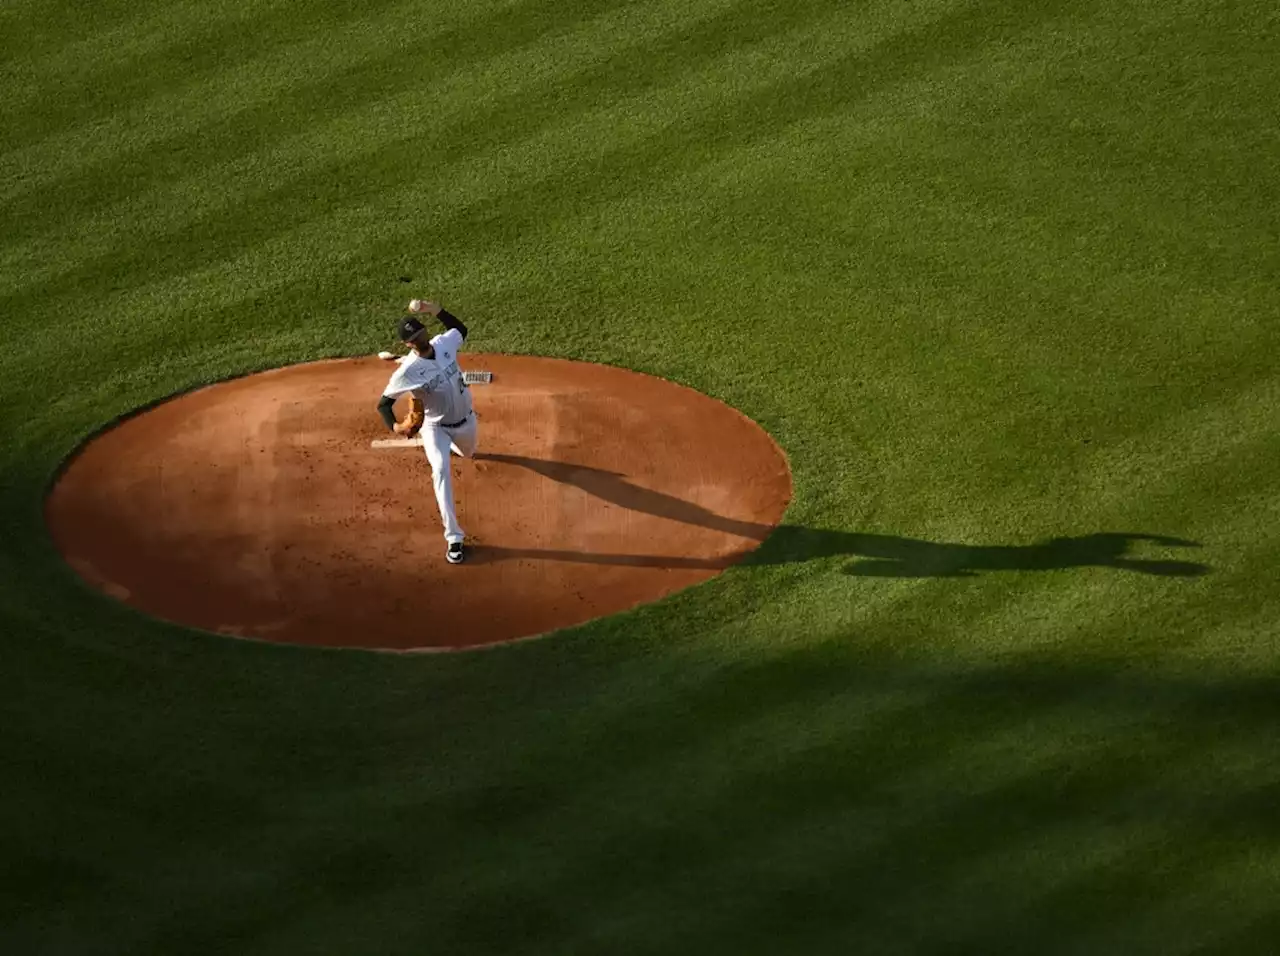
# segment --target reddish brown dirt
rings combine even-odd
[[[603,366],[527,357],[464,354],[463,368],[493,371],[494,383],[473,387],[481,453],[471,461],[454,460],[456,500],[472,552],[464,566],[448,566],[428,466],[421,447],[372,449],[371,439],[388,438],[373,408],[393,366],[371,358],[295,366],[220,384],[178,397],[125,421],[92,440],[69,464],[48,498],[47,518],[55,543],[78,574],[103,591],[159,618],[217,632],[286,643],[386,649],[466,648],[538,634],[622,610],[706,580],[751,551],[781,519],[792,489],[785,457],[765,432],[740,413],[699,393],[659,379]]]

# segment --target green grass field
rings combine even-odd
[[[1264,0],[789,0],[475,0],[359,3],[6,0],[0,8],[0,884],[0,951],[15,954],[937,954],[1263,954],[1280,946],[1280,13]],[[380,348],[409,294],[438,295],[473,327],[473,348],[605,361],[674,379],[731,403],[764,424],[791,456],[796,494],[785,525],[748,564],[666,601],[543,640],[464,656],[407,658],[250,645],[156,624],[88,590],[63,566],[43,531],[42,496],[63,457],[120,414],[178,391],[242,372]]]

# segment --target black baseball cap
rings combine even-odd
[[[398,329],[398,334],[400,341],[406,343],[412,341],[425,331],[423,324],[416,318],[410,316],[403,319],[400,323]]]

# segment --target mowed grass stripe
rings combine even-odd
[[[414,157],[422,157],[424,162],[433,155],[428,151],[434,146],[472,139],[474,132],[495,128],[496,115],[482,113],[478,118],[463,119],[460,129],[434,125],[423,132],[411,125],[408,135],[398,128],[394,132],[396,149],[391,159],[386,157],[386,143],[354,157],[346,156],[340,163],[318,170],[308,179],[295,179],[279,190],[246,197],[238,192],[236,209],[240,217],[230,221],[225,228],[227,234],[233,236],[248,235],[250,223],[262,223],[261,211],[273,201],[282,201],[295,194],[310,195],[312,191],[336,188],[338,179],[345,188],[341,195],[349,200],[353,191],[358,199],[381,192],[405,163],[410,163]],[[53,276],[31,296],[41,302],[54,286],[67,289],[66,276]],[[386,181],[367,172],[370,163],[376,156],[392,178]],[[543,113],[522,107],[517,118],[538,123]],[[562,98],[558,83],[545,94],[549,105]],[[350,171],[358,168],[366,171],[359,186],[349,182]],[[446,183],[439,190],[455,200],[459,191],[456,184]],[[517,156],[514,165],[515,169],[535,167],[527,159]],[[344,133],[365,145],[362,131],[356,130]],[[279,158],[296,177],[297,167],[289,163],[290,157]],[[89,272],[84,282],[98,281],[99,275],[96,269]],[[572,157],[578,154],[572,144],[566,144],[565,152]],[[416,186],[403,187],[402,194],[415,195]],[[488,166],[482,153],[476,165],[483,170]],[[371,219],[369,228],[376,233],[380,222]],[[194,266],[192,262],[185,261],[174,265]],[[509,119],[512,112],[509,105],[504,111]],[[128,274],[137,275],[140,270],[135,267]],[[638,55],[631,58],[638,64],[642,58]],[[376,216],[380,211],[370,208],[370,214]],[[490,177],[499,182],[506,181],[500,177]],[[272,222],[272,228],[278,228],[278,223]],[[436,222],[436,229],[444,224]]]
[[[225,84],[224,76],[269,68],[261,79],[271,88],[271,68],[305,76],[314,66],[305,59],[316,54],[331,67],[327,84],[315,84],[313,92],[326,93],[335,101],[361,97],[373,74],[390,84],[421,81],[421,72],[446,65],[454,68],[490,51],[521,44],[549,29],[564,29],[564,22],[546,17],[546,3],[534,0],[436,10],[402,0],[379,0],[359,7],[277,4],[248,6],[246,16],[220,16],[206,23],[199,15],[175,21],[167,42],[146,56],[121,63],[116,70],[84,76],[68,93],[71,115],[61,116],[34,102],[31,110],[59,136],[86,133],[85,120],[96,130],[104,114],[146,136],[133,150],[140,157],[148,140],[164,145],[155,135],[167,129],[182,130],[183,108],[189,102],[200,110],[200,90]],[[380,46],[375,63],[345,62],[349,40],[357,54],[363,41],[377,40]],[[587,17],[617,4],[618,0],[577,0],[578,16]],[[299,85],[287,99],[304,102],[309,85]],[[148,80],[141,84],[116,83],[114,73]],[[21,115],[11,119],[21,133]],[[26,136],[39,142],[40,130]],[[569,14],[571,5],[561,5],[563,14]]]
[[[131,23],[115,37],[96,37],[86,44],[76,44],[55,61],[42,61],[29,96],[10,98],[0,110],[11,132],[26,141],[39,142],[44,136],[77,129],[83,124],[171,90],[197,86],[243,57],[252,57],[284,41],[286,35],[281,29],[289,19],[291,5],[275,0],[246,7],[213,7],[194,4],[174,7],[141,23]],[[309,14],[294,9],[293,22],[302,28]],[[125,37],[139,37],[140,43],[119,42]],[[114,62],[105,62],[101,55],[105,51]]]
[[[112,24],[105,12],[111,5],[106,3],[98,18],[77,17],[79,23],[91,22],[94,28],[91,34],[77,37],[64,30],[65,23],[57,23],[54,3],[40,3],[38,12],[21,14],[21,4],[9,3],[6,11],[14,22],[5,37],[21,36],[26,29],[26,43],[14,51],[8,62],[30,70],[33,82],[37,65],[40,80],[60,85],[78,80],[83,88],[117,75],[129,62],[151,62],[147,58],[171,58],[174,47],[193,35],[207,36],[230,20],[242,23],[256,11],[208,5],[195,0],[174,0],[168,3],[140,2],[118,5],[133,15],[131,19]],[[32,42],[32,33],[43,22],[52,35],[60,35],[66,41],[56,49],[43,48]],[[14,97],[3,107],[10,110],[19,105],[30,108],[44,91],[34,81],[25,98]],[[255,8],[264,15],[269,15],[273,3],[269,1]],[[64,116],[59,118],[64,125],[73,125],[75,121]]]
[[[1181,409],[1156,422],[1154,427],[1097,450],[1089,464],[1089,472],[1082,477],[1079,498],[1104,509],[1129,507],[1129,498],[1176,494],[1189,483],[1208,478],[1218,485],[1252,487],[1252,475],[1233,460],[1240,455],[1275,447],[1274,421],[1280,406],[1280,377],[1272,375],[1253,381],[1242,381],[1237,389],[1223,393],[1217,382],[1185,398],[1175,381],[1168,386]],[[1162,407],[1172,404],[1166,397]]]
[[[221,217],[213,229],[206,221],[192,239],[206,254],[179,251],[171,242],[138,252],[125,250],[103,262],[79,268],[80,276],[57,275],[13,300],[14,305],[48,302],[58,288],[66,298],[84,295],[118,273],[128,275],[130,281],[165,281],[178,274],[196,272],[206,258],[220,259],[237,246],[248,246],[248,258],[260,264],[264,258],[254,244],[288,235],[282,252],[317,264],[318,244],[325,241],[343,251],[361,248],[360,236],[376,237],[387,230],[387,220],[401,224],[395,242],[424,215],[430,215],[431,204],[414,183],[392,192],[370,168],[372,156],[361,156],[295,179],[281,190],[240,198],[233,217]],[[589,115],[590,126],[553,132],[548,138],[558,153],[531,157],[512,150],[509,166],[499,166],[496,176],[482,154],[473,165],[486,173],[481,183],[498,182],[506,187],[497,197],[483,197],[481,207],[500,207],[520,196],[533,221],[525,233],[503,219],[494,223],[507,235],[517,231],[527,239],[545,217],[551,202],[543,203],[541,194],[565,195],[566,181],[571,179],[579,200],[592,196],[582,177],[574,176],[572,166],[557,177],[557,162],[582,163],[581,143],[619,134],[612,110],[596,110]],[[660,92],[649,96],[646,110],[632,103],[624,111],[640,129],[640,168],[672,152],[666,137],[666,95]],[[463,257],[470,246],[488,246],[493,235],[469,222],[475,211],[464,208],[454,221],[436,216],[430,219],[433,232],[448,234],[450,257]],[[302,199],[341,182],[339,215],[299,220],[311,210]],[[615,166],[591,164],[598,171],[592,179],[610,190],[638,191],[645,182]],[[424,143],[415,138],[401,141],[390,161],[377,154],[391,175],[414,155],[421,156]],[[683,104],[679,136],[689,138],[708,104],[696,101]],[[758,53],[743,64],[730,64],[730,76],[720,88],[735,91],[761,59]],[[453,205],[469,197],[465,184],[439,180],[435,190]],[[767,95],[776,74],[745,87]],[[609,143],[604,156],[619,153],[630,160],[636,147],[621,149]],[[268,259],[267,270],[281,274],[290,273],[286,263]],[[288,212],[269,218],[262,211],[285,202]],[[467,128],[491,128],[494,117],[483,116]],[[813,41],[814,37],[804,34],[792,41],[794,50]],[[688,81],[693,89],[710,85],[705,74]],[[222,267],[229,272],[243,274],[241,261],[233,261]],[[447,127],[435,133],[444,143],[468,137],[450,137]],[[748,108],[733,103],[728,109],[739,113]],[[520,181],[521,173],[535,175],[533,181]],[[652,176],[663,175],[660,168],[648,170]],[[709,32],[700,27],[698,35],[704,39]],[[520,119],[539,114],[522,111]],[[145,260],[155,264],[150,270],[143,268]],[[355,220],[338,217],[353,213]],[[132,303],[120,303],[133,312]]]
[[[301,179],[295,182],[296,191],[305,193],[312,189],[323,188],[320,181],[332,188],[340,184],[345,193],[363,188],[367,191],[375,191],[375,184],[379,182],[379,177],[368,172],[368,156],[358,156],[338,166],[325,169],[314,184]],[[400,168],[407,158],[406,154],[419,151],[424,144],[421,139],[401,140],[399,152],[391,157],[380,155],[379,162],[390,172]],[[238,218],[228,223],[227,229],[237,235],[247,233],[251,224],[261,219],[256,210],[252,217]],[[802,79],[800,88],[794,90],[792,94],[810,101],[823,99],[812,91],[804,89]],[[41,301],[50,291],[53,283],[51,279],[42,287],[31,291],[32,297]],[[450,137],[448,129],[434,131],[439,140],[448,141],[456,138],[464,141],[469,137]],[[59,281],[59,287],[69,290],[65,293],[69,295],[76,293],[76,282]],[[363,171],[358,182],[352,182],[346,171],[358,167]],[[95,271],[89,271],[81,281],[85,283],[98,280],[101,276]],[[704,44],[711,31],[700,31],[694,38]],[[492,129],[501,127],[490,123],[472,124],[472,128]],[[256,207],[272,197],[254,197],[251,204]],[[925,30],[935,30],[951,26],[930,23]],[[762,104],[752,101],[748,106],[754,111]],[[714,28],[722,29],[723,25],[713,21]],[[135,267],[129,270],[132,275],[140,271]],[[635,71],[627,70],[623,75],[630,75]],[[521,113],[526,116],[531,114],[526,110]],[[769,130],[759,130],[763,136]],[[967,18],[970,14],[964,13],[960,15]],[[287,194],[277,199],[287,199]],[[804,72],[802,67],[799,71],[803,77]],[[67,278],[59,275],[60,280]],[[113,265],[107,268],[117,268]]]
[[[477,77],[472,72],[455,74],[439,95],[459,97],[452,106],[445,101],[431,100],[430,115],[424,118],[421,93],[401,94],[385,101],[386,111],[373,115],[374,126],[349,124],[343,120],[308,125],[299,140],[280,152],[260,150],[250,159],[238,159],[223,175],[243,183],[246,164],[267,173],[267,190],[247,198],[238,196],[240,207],[262,207],[272,200],[275,189],[322,190],[326,187],[351,190],[351,169],[368,170],[374,161],[395,182],[395,173],[413,172],[415,156],[437,162],[440,155],[487,155],[482,151],[502,142],[507,153],[510,143],[553,116],[561,118],[571,115],[575,106],[596,110],[597,123],[607,128],[609,114],[601,94],[618,96],[659,83],[664,74],[694,71],[699,60],[682,57],[682,51],[701,49],[710,38],[731,35],[731,26],[743,16],[734,10],[688,27],[687,32],[664,43],[665,55],[656,55],[642,42],[656,40],[662,33],[631,39],[637,16],[627,16],[621,24],[607,19],[588,31],[553,36],[551,46],[522,49],[519,57],[499,59],[495,71],[515,77],[496,102],[477,113],[474,98]],[[193,148],[206,130],[191,133],[192,150],[201,158],[186,178],[171,185],[178,192],[188,190],[193,179],[208,183],[209,170],[199,164],[217,159],[218,149]],[[317,166],[317,147],[329,142],[359,145],[359,152],[333,151],[329,163],[310,172],[305,182],[298,174]],[[613,49],[602,41],[626,25],[628,41],[600,64],[600,49]],[[790,22],[747,18],[747,22],[764,24],[754,32],[763,37],[786,28]],[[515,170],[525,167],[545,168],[546,156],[524,157],[517,153],[511,161]],[[362,176],[371,192],[386,184],[377,176]],[[667,27],[671,12],[660,4],[656,24]],[[550,76],[529,68],[535,63],[557,64]],[[206,188],[216,195],[224,195],[217,176]],[[292,127],[272,124],[279,135],[298,131]],[[567,133],[598,138],[599,129]],[[261,117],[249,117],[248,126],[261,127]],[[565,142],[565,154],[576,157],[571,143]],[[156,202],[172,199],[167,188]],[[524,85],[542,79],[532,91]],[[264,109],[278,109],[280,104],[265,104]],[[630,105],[624,101],[617,105],[625,112]],[[661,102],[655,116],[662,120]],[[145,207],[134,214],[145,216]]]
[[[246,79],[239,79],[239,71],[212,73],[208,79],[216,85],[229,79],[233,82],[220,112],[206,113],[208,105],[201,105],[203,86],[189,87],[176,97],[162,92],[158,103],[144,110],[136,123],[160,130],[162,136],[145,135],[141,143],[133,143],[129,127],[105,142],[116,147],[86,168],[72,166],[68,175],[24,196],[10,208],[14,214],[41,209],[66,207],[72,201],[79,210],[128,195],[140,180],[170,180],[291,135],[316,123],[315,102],[325,102],[324,115],[340,114],[408,90],[420,91],[442,67],[445,76],[493,56],[526,46],[560,25],[546,17],[542,4],[531,1],[506,6],[489,17],[453,23],[425,38],[393,19],[373,22],[357,33],[369,31],[363,58],[358,44],[348,59],[342,40],[335,41],[322,26],[315,39],[330,39],[318,62],[296,63],[312,51],[294,40],[279,57],[245,61]],[[247,78],[262,70],[267,91],[276,94],[263,100]],[[582,16],[610,7],[604,0],[588,0]],[[450,51],[441,65],[432,61],[430,50]],[[188,98],[196,102],[195,115],[188,120],[184,113]],[[121,167],[134,173],[123,182],[117,182]],[[312,78],[299,83],[299,72]],[[231,59],[223,68],[230,69],[237,63]],[[271,83],[273,70],[279,79]]]
[[[225,58],[220,69],[191,84],[167,86],[105,115],[95,115],[88,123],[62,128],[47,137],[15,140],[0,158],[0,170],[5,170],[5,201],[41,189],[45,204],[55,204],[61,189],[79,201],[94,199],[88,186],[105,178],[100,173],[123,166],[142,166],[152,173],[173,168],[197,171],[199,162],[237,156],[259,141],[248,138],[250,119],[257,119],[259,136],[268,137],[278,130],[264,120],[273,114],[262,112],[275,102],[279,119],[300,108],[298,95],[326,89],[318,83],[334,83],[334,75],[375,57],[385,66],[391,52],[404,57],[406,68],[416,61],[407,52],[407,42],[398,40],[389,52],[386,34],[399,37],[399,11],[394,11],[380,19],[357,19],[337,36],[323,23],[289,32],[289,42],[247,59]],[[202,152],[182,148],[195,139],[201,140]],[[110,191],[105,202],[118,196]]]
[[[248,153],[241,138],[190,120],[183,134],[181,178],[153,177],[122,200],[95,210],[75,207],[88,234],[69,250],[78,260],[115,246],[121,235],[147,234],[159,240],[191,226],[193,216],[202,218],[233,206],[263,205],[304,175],[313,190],[347,185],[343,170],[374,163],[414,180],[414,156],[433,169],[438,157],[465,144],[473,153],[520,134],[511,122],[534,123],[569,112],[575,89],[596,83],[605,72],[629,76],[645,63],[665,63],[648,49],[670,31],[689,26],[677,16],[688,7],[664,1],[636,10],[607,12],[576,29],[554,32],[486,60],[470,69],[451,61],[414,63],[414,52],[404,50],[406,89],[376,100],[377,108],[332,109],[319,121],[308,112],[295,123],[280,122],[290,107],[255,86],[255,111],[237,114],[247,130],[261,131],[264,122],[259,110],[272,114],[271,137],[256,136]],[[290,102],[308,102],[322,90],[299,88],[295,78],[288,80]],[[375,73],[385,72],[385,51],[376,31],[366,52],[378,54]],[[46,243],[67,242],[56,221],[41,232]],[[31,266],[38,266],[35,251],[14,243],[13,250]],[[230,84],[232,98],[244,97],[244,79]],[[333,82],[327,66],[319,66],[325,86]],[[40,268],[26,268],[23,274],[32,280],[40,275]],[[114,168],[121,160],[113,154],[102,166]],[[374,188],[398,181],[394,174],[386,183],[374,178]],[[591,94],[577,94],[577,101],[586,102]],[[626,44],[609,43],[622,34]],[[715,6],[699,12],[710,17]]]
[[[55,58],[68,49],[75,50],[77,44],[92,44],[105,32],[119,42],[135,28],[137,21],[147,13],[148,4],[124,0],[105,0],[95,5],[93,17],[85,16],[83,7],[72,0],[10,0],[0,7],[0,22],[6,29],[0,31],[0,50],[5,54],[0,63],[20,63],[38,65],[47,57]]]

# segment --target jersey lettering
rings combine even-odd
[[[405,357],[392,375],[384,392],[386,396],[395,397],[412,392],[421,399],[425,411],[425,423],[430,424],[465,420],[473,412],[470,393],[456,358],[456,348],[461,342],[461,336],[453,329],[432,339],[435,356],[429,359],[413,353]]]

